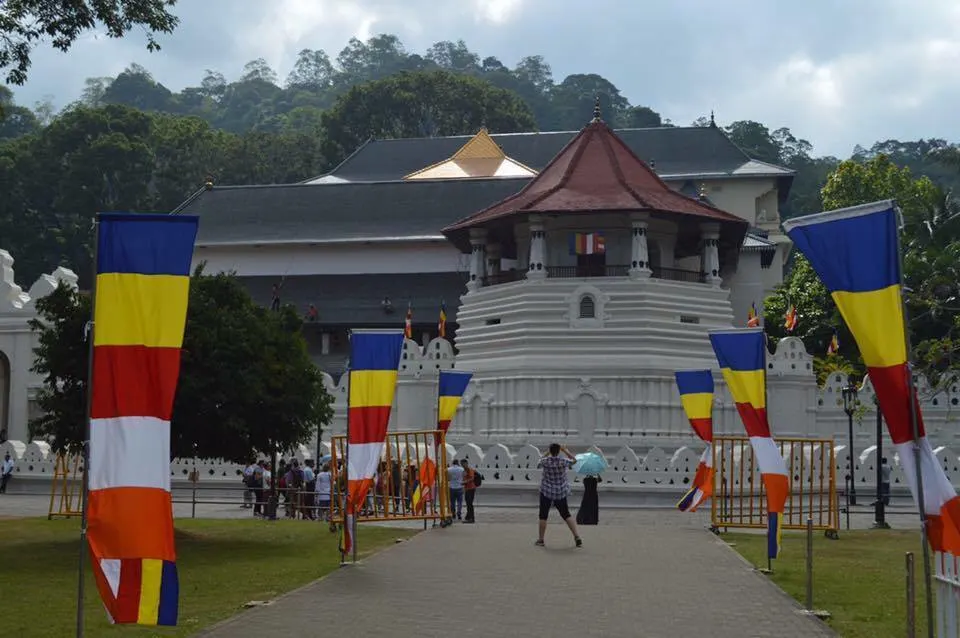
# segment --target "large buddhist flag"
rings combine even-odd
[[[118,214],[100,214],[98,220],[92,392],[91,402],[88,481],[88,539],[97,587],[112,622],[151,625],[177,625],[179,592],[170,493],[170,421],[178,378],[189,291],[189,276],[198,219],[190,216]]]
[[[763,482],[766,492],[768,516],[768,558],[775,558],[779,555],[784,506],[789,493],[789,480],[785,462],[772,436],[767,416],[765,378],[765,335],[761,329],[748,328],[710,331],[709,336],[725,381],[746,429]]]
[[[679,371],[674,374],[684,410],[697,436],[706,443],[706,447],[700,459],[691,487],[677,504],[679,510],[694,512],[701,503],[713,494],[714,470],[712,466],[712,414],[714,385],[711,370],[699,370],[697,371]]]
[[[922,477],[923,503],[929,541],[935,550],[960,554],[960,500],[937,460],[926,437],[923,423],[907,357],[896,206],[891,200],[791,219],[783,224],[788,235],[808,260],[831,294],[860,350],[915,502],[919,502],[914,443],[918,450]],[[914,418],[917,426],[916,439],[913,429]]]
[[[394,398],[404,335],[403,331],[393,330],[374,331],[356,330],[350,336],[351,346],[349,380],[347,471],[348,483],[343,552],[350,552],[353,546],[353,528],[356,511],[361,507],[372,484],[385,445],[387,429]]]
[[[438,428],[444,432],[448,430],[461,400],[467,388],[472,377],[472,373],[468,372],[452,370],[441,370],[439,374],[438,387]]]

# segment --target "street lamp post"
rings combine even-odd
[[[883,457],[882,446],[883,424],[883,416],[880,409],[878,397],[874,394],[874,401],[876,409],[876,453],[875,457],[876,475],[876,491],[875,514],[875,520],[873,527],[879,529],[889,529],[889,525],[885,520],[885,508],[884,499],[885,495],[882,488],[883,478],[883,470],[882,465]]]
[[[855,460],[853,430],[853,415],[857,406],[857,400],[858,390],[851,378],[846,386],[842,387],[843,408],[848,417],[849,457],[851,485],[849,503],[851,505],[856,505],[855,472]]]

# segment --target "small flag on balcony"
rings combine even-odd
[[[600,233],[573,233],[570,237],[570,255],[580,255],[605,254],[605,244],[603,235]]]
[[[440,311],[438,325],[438,335],[442,338],[446,338],[446,329],[447,319],[445,302],[441,301]]]
[[[408,304],[408,308],[405,319],[404,332],[404,339],[413,339],[413,325],[412,304]]]

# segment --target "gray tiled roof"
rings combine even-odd
[[[326,325],[338,325],[350,327],[403,327],[407,305],[412,304],[415,324],[435,324],[438,320],[441,300],[446,302],[448,322],[455,323],[457,309],[460,304],[460,296],[466,292],[467,273],[447,272],[443,273],[407,273],[397,274],[289,276],[285,278],[281,292],[281,303],[294,304],[300,314],[304,314],[310,303],[316,304],[319,314],[319,322]],[[239,281],[247,288],[256,303],[270,306],[272,286],[281,280],[277,277],[238,277]],[[395,311],[391,314],[384,313],[380,304],[384,297],[390,297]]]
[[[518,191],[527,180],[479,179],[475,180],[441,180],[410,182],[388,182],[369,184],[240,186],[215,187],[203,193],[184,207],[182,213],[200,215],[198,243],[223,242],[363,239],[381,237],[433,236],[442,239],[442,228]]]
[[[746,165],[752,167],[752,174],[760,168],[717,127],[665,127],[640,129],[621,129],[614,131],[637,156],[648,164],[653,163],[660,176],[687,175],[735,174]],[[451,157],[471,136],[370,140],[328,174],[349,181],[372,181],[395,180],[424,167]],[[578,131],[496,134],[491,136],[509,157],[539,171],[547,165],[578,133]],[[766,174],[793,175],[791,170],[766,164]]]

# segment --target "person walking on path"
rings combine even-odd
[[[599,516],[598,483],[601,481],[599,475],[590,475],[583,478],[584,491],[581,503],[576,518],[577,525],[598,525]]]
[[[482,481],[482,477],[477,470],[469,466],[467,459],[461,460],[461,466],[464,472],[464,495],[466,507],[466,517],[463,523],[475,523],[475,518],[474,501],[477,489]]]
[[[539,535],[535,545],[544,546],[544,538],[549,513],[551,506],[555,507],[569,529],[573,536],[577,547],[582,547],[582,540],[579,536],[575,520],[571,516],[567,501],[570,491],[570,487],[566,473],[576,462],[576,458],[564,447],[557,443],[552,443],[549,448],[549,454],[538,461],[537,467],[542,469],[539,500]],[[559,456],[562,451],[566,458]]]
[[[454,459],[451,466],[447,470],[448,487],[449,491],[451,512],[451,516],[458,520],[462,520],[462,510],[464,487],[464,470],[460,465],[459,461]]]
[[[12,475],[14,468],[14,463],[9,453],[5,455],[3,463],[0,466],[0,493],[6,493],[8,483]]]

